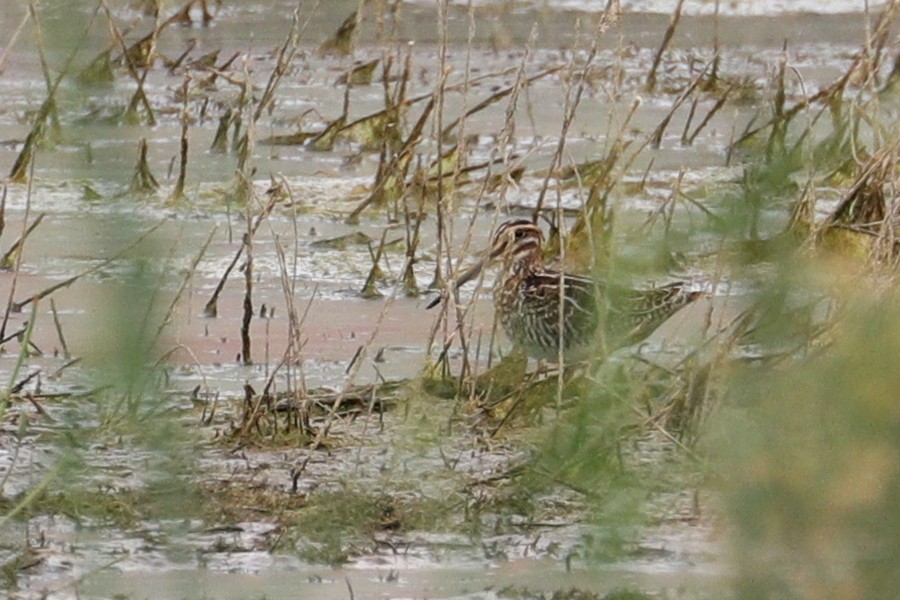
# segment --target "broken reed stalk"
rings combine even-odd
[[[16,254],[13,269],[13,275],[2,322],[0,325],[0,341],[4,338],[11,313],[20,311],[14,300],[21,266],[22,254],[21,249]],[[23,218],[23,233],[19,238],[24,242],[27,237],[33,194],[34,161],[31,161],[28,166],[27,182],[26,189],[26,200]]]
[[[455,286],[445,286],[441,266],[442,261],[446,259],[446,273],[452,273],[452,262],[451,241],[453,237],[453,220],[446,218],[446,206],[438,202],[436,213],[436,256],[433,278],[430,287],[442,290],[441,297],[449,296],[446,290],[456,293]],[[456,152],[464,152],[466,141],[465,127],[469,113],[471,81],[471,57],[475,33],[474,10],[470,3],[468,10],[469,25],[465,68],[462,85],[462,104],[461,115],[453,123],[452,127],[443,127],[443,105],[440,114],[439,138],[443,139],[453,128],[457,128],[457,137]],[[428,336],[426,347],[426,353],[429,358],[427,370],[434,371],[430,359],[438,330],[442,330],[443,348],[438,357],[436,367],[441,370],[441,378],[449,378],[449,366],[447,362],[447,353],[454,336],[449,331],[449,315],[447,302],[443,302],[440,315],[435,319]],[[471,239],[471,230],[479,210],[481,196],[476,200],[475,209],[469,223],[465,246],[467,248]],[[473,371],[469,366],[467,340],[462,339],[463,363],[461,370],[465,372]],[[446,49],[447,41],[446,12],[442,7],[441,31],[441,43]],[[462,311],[457,307],[456,331],[463,331]],[[441,71],[443,77],[448,76],[445,66]],[[454,179],[458,178],[458,162]],[[447,90],[445,83],[442,87],[445,95]],[[522,77],[521,70],[516,82]],[[453,293],[455,299],[459,297]]]
[[[714,5],[714,13],[713,18],[714,28],[713,51],[713,63],[710,74],[704,85],[704,91],[712,91],[717,87],[720,62],[720,0],[715,0]]]
[[[35,0],[29,0],[28,5],[28,11],[31,16],[34,26],[38,52],[41,68],[48,94],[48,99],[51,95],[50,92],[52,88],[52,78],[50,72],[50,68],[47,62],[45,46],[43,33],[40,21],[38,18],[35,6]],[[50,121],[55,132],[59,132],[60,126],[57,108],[54,101],[51,105],[51,109],[49,113]]]
[[[362,289],[360,293],[363,298],[372,299],[382,297],[381,293],[377,288],[377,281],[383,277],[383,273],[379,265],[383,254],[388,230],[384,229],[377,250],[373,251],[369,244],[369,250],[372,261],[372,266]]]
[[[2,193],[0,193],[0,238],[5,230],[5,216],[6,204],[8,192],[8,188],[6,184],[0,182],[0,187],[2,187]]]
[[[699,103],[699,98],[695,96],[692,101],[686,120],[684,124],[681,139],[681,145],[684,146],[688,145],[687,140],[689,130],[696,112],[697,107]]]
[[[435,93],[439,94],[433,127],[436,132],[437,162],[437,192],[436,215],[437,239],[435,269],[432,283],[433,287],[439,286],[442,282],[440,266],[440,259],[443,242],[442,235],[445,229],[445,212],[447,207],[444,201],[443,172],[443,163],[442,159],[444,132],[443,126],[446,79],[448,74],[447,63],[447,46],[448,48],[446,2],[438,2],[439,65],[440,79]],[[409,279],[405,283],[409,294],[411,284],[415,286],[415,279],[412,267],[419,235],[421,221],[424,215],[424,195],[424,188],[420,205],[413,239],[409,241],[408,210],[405,214],[407,225],[407,263],[405,268],[404,279]],[[462,151],[462,140],[458,140],[456,147],[457,154]],[[459,171],[459,161],[456,162],[454,185]],[[423,181],[423,188],[427,185]]]
[[[137,56],[127,48],[123,36],[115,24],[112,13],[105,0],[99,0],[107,17],[110,34],[122,52],[122,60],[127,72],[137,85],[125,115],[130,118],[137,114],[137,109],[139,105],[143,107],[147,116],[147,124],[153,127],[156,123],[154,111],[143,89],[144,83],[153,60],[142,61],[144,69],[143,74],[138,74]],[[156,41],[155,29],[147,39]]]
[[[146,138],[142,137],[139,141],[139,156],[130,187],[130,192],[151,193],[159,189],[159,185],[149,166],[148,159],[148,146]]]
[[[215,133],[213,141],[210,146],[210,152],[217,154],[225,154],[228,149],[228,133],[229,129],[234,122],[234,113],[229,106],[220,118],[218,126]]]
[[[242,255],[244,250],[243,242],[236,252],[234,257],[220,279],[212,295],[204,308],[203,315],[209,318],[215,318],[217,315],[217,302],[227,279]],[[254,235],[265,218],[270,214],[278,200],[277,195],[273,195],[270,201],[259,215],[252,221],[253,225],[250,229],[251,236]]]
[[[267,82],[266,87],[261,96],[253,113],[252,122],[256,123],[266,108],[272,105],[277,88],[290,66],[296,53],[299,41],[299,14],[300,6],[298,5],[292,13],[292,21],[289,33],[280,48],[276,58],[275,66]],[[307,25],[313,14],[311,11],[307,21]]]
[[[14,393],[17,389],[21,389],[21,386],[17,386],[16,380],[22,368],[29,353],[28,349],[38,314],[39,303],[35,301],[28,324],[22,336],[20,344],[21,348],[15,364],[10,374],[9,380],[6,389],[7,395]]]
[[[662,138],[669,124],[675,113],[685,101],[694,91],[703,79],[704,76],[712,65],[712,60],[704,66],[704,67],[695,77],[688,86],[679,96],[674,102],[672,106],[660,122],[650,137],[650,144],[652,148],[660,148]]]
[[[313,290],[302,315],[298,317],[295,299],[295,294],[292,281],[296,281],[296,275],[289,276],[286,257],[278,235],[272,232],[275,240],[276,253],[279,264],[279,272],[282,289],[285,299],[288,317],[288,342],[281,362],[272,373],[272,379],[282,366],[290,366],[301,363],[301,352],[305,343],[302,337],[302,331],[312,305],[317,295],[318,285]],[[301,373],[297,392],[302,395],[306,395],[306,386]],[[293,381],[289,376],[287,380],[289,385]]]
[[[291,187],[285,178],[281,176],[281,184],[288,195],[290,203],[294,245],[292,253],[293,259],[293,270],[289,274],[287,261],[284,250],[280,243],[280,237],[272,228],[271,223],[267,221],[272,236],[275,241],[276,254],[279,262],[279,273],[288,313],[289,325],[289,346],[293,348],[292,358],[298,361],[303,344],[301,337],[302,328],[318,289],[318,285],[315,286],[302,317],[298,318],[295,303],[295,288],[298,277],[299,234],[297,206]]]
[[[243,245],[246,249],[246,259],[244,267],[244,275],[245,291],[243,301],[243,313],[240,332],[241,338],[241,361],[243,365],[248,366],[252,364],[251,346],[250,327],[253,316],[252,293],[253,283],[252,278],[253,268],[252,241],[251,226],[252,220],[249,215],[249,207],[247,213],[248,231],[244,234]]]
[[[56,78],[49,86],[47,97],[42,104],[35,117],[32,127],[27,136],[24,144],[10,172],[9,180],[16,183],[24,182],[28,173],[33,172],[32,167],[37,146],[44,140],[47,119],[52,117],[56,110],[55,99],[59,86],[68,73],[73,61],[98,15],[101,5],[98,3],[81,35],[72,48]],[[36,13],[30,4],[31,17],[37,22]]]
[[[191,23],[189,12],[196,3],[205,1],[203,0],[188,0],[178,11],[164,21],[160,22],[158,20],[159,14],[156,15],[157,22],[149,33],[126,48],[123,48],[123,55],[116,60],[125,60],[125,57],[130,57],[137,64],[148,67],[147,62],[152,60],[155,50],[156,43],[163,31],[173,24],[182,23]],[[101,0],[104,4],[106,0]]]
[[[556,73],[565,67],[560,66],[554,66],[546,69],[534,75],[524,79],[524,82],[518,80],[511,86],[504,88],[493,94],[473,107],[465,111],[461,116],[454,120],[443,129],[442,134],[443,138],[449,136],[454,128],[463,120],[491,106],[503,98],[519,91],[534,82],[548,76]]]
[[[731,83],[725,90],[707,114],[694,130],[682,140],[683,145],[691,146],[696,138],[703,130],[718,111],[723,107],[729,96],[736,87],[736,83]],[[713,64],[713,69],[715,69],[715,58]],[[686,128],[685,133],[688,132]]]
[[[418,144],[426,120],[432,111],[435,101],[433,92],[429,98],[429,102],[406,141],[396,138],[396,133],[399,129],[400,112],[406,105],[406,92],[411,75],[411,50],[408,50],[404,63],[404,69],[392,94],[389,84],[390,79],[389,72],[393,62],[389,57],[384,62],[383,87],[386,119],[393,121],[393,135],[382,135],[381,140],[378,166],[370,194],[347,216],[346,223],[357,224],[359,215],[369,205],[383,206],[386,202],[402,197],[405,193],[408,185],[406,179],[413,156],[414,145]],[[387,132],[387,123],[383,129]]]
[[[425,218],[425,200],[424,194],[419,199],[416,212],[413,216],[409,209],[407,195],[403,196],[405,232],[405,260],[402,277],[404,284],[404,290],[407,296],[418,296],[419,292],[415,276],[414,267],[416,260],[416,253],[419,245],[421,225]]]
[[[367,198],[358,204],[346,219],[347,223],[356,223],[361,212],[371,205],[383,199],[386,188],[393,180],[405,185],[404,180],[409,167],[415,146],[420,140],[424,126],[435,105],[435,98],[432,96],[401,148],[391,158],[384,169],[379,171],[379,175],[371,193]]]
[[[574,61],[576,56],[574,51],[568,68],[570,76],[565,95],[564,114],[559,141],[545,177],[542,183],[535,207],[532,213],[532,221],[536,222],[543,209],[543,205],[550,183],[550,178],[557,176],[557,171],[561,165],[568,133],[577,111],[584,89],[588,84],[594,60],[598,52],[598,35],[592,41],[588,55],[578,77],[578,83],[574,87],[574,98],[573,94],[573,86],[575,67]],[[559,222],[555,226],[560,227]]]
[[[20,236],[0,259],[0,270],[12,270],[15,268],[25,242],[28,237],[40,224],[46,215],[46,213],[40,213],[32,223],[28,224],[26,228]]]
[[[532,220],[537,223],[549,186],[551,177],[558,176],[557,172],[561,165],[568,132],[574,119],[585,86],[589,85],[590,75],[598,50],[598,39],[617,21],[620,11],[619,0],[609,0],[605,9],[595,28],[588,56],[578,78],[574,99],[572,93],[571,75],[574,71],[574,53],[569,66],[570,80],[566,88],[566,92],[564,108],[564,117],[559,141],[547,174],[543,181],[536,205],[532,213]],[[554,227],[561,227],[561,223],[557,222]],[[560,208],[557,204],[557,213]]]
[[[650,72],[648,74],[645,89],[649,94],[654,91],[657,81],[656,73],[661,62],[662,56],[670,42],[679,23],[684,0],[678,0],[667,28],[662,41],[658,49],[653,61]]]
[[[70,355],[65,338],[54,299],[51,296],[50,301],[50,305],[54,323],[54,325],[61,347],[63,351],[63,355],[66,360],[70,359]]]
[[[766,150],[766,156],[771,158],[772,154],[776,147],[779,149],[783,148],[785,138],[787,134],[787,122],[784,109],[786,101],[785,80],[787,61],[787,39],[783,43],[782,52],[779,58],[775,80],[776,88],[776,92],[773,104],[773,123]]]
[[[185,197],[184,192],[185,187],[189,145],[188,136],[189,121],[188,116],[188,99],[190,76],[186,72],[181,89],[183,100],[180,118],[181,124],[179,166],[179,172],[176,184],[167,202],[176,203],[183,201]]]

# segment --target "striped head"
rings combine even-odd
[[[496,262],[501,262],[507,273],[519,272],[521,268],[540,264],[543,238],[541,230],[530,221],[523,219],[514,219],[501,224],[496,230],[492,237],[490,248],[479,261],[459,276],[454,287],[458,288],[477,277],[485,267]],[[428,309],[437,304],[439,298],[428,305]]]
[[[489,257],[490,262],[502,262],[506,268],[511,267],[515,268],[541,262],[541,248],[543,241],[543,235],[541,229],[529,220],[521,219],[513,219],[502,224],[497,228],[492,238]]]

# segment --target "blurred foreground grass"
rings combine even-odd
[[[853,284],[844,284],[840,315],[805,358],[779,365],[750,365],[734,368],[729,385],[731,400],[715,419],[708,447],[719,472],[719,485],[724,489],[739,598],[894,598],[900,587],[900,451],[900,373],[896,362],[900,351],[900,304],[893,286],[860,282],[857,273],[842,273]],[[782,332],[792,324],[781,322]]]

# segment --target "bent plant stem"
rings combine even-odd
[[[213,318],[217,316],[217,302],[219,297],[230,274],[238,262],[244,251],[244,244],[242,243],[236,252],[234,257],[221,278],[207,304],[205,305],[203,314],[207,317]],[[265,218],[270,214],[278,200],[277,194],[273,196],[269,203],[261,213],[256,218],[250,231],[251,236],[254,235]]]
[[[81,47],[99,12],[101,5],[99,2],[94,10],[88,23],[78,40],[74,45],[56,79],[48,85],[48,95],[38,111],[31,129],[21,151],[17,157],[10,172],[9,179],[14,182],[24,182],[28,171],[32,168],[36,147],[44,139],[47,118],[55,112],[55,96],[60,84],[67,74],[77,53]],[[32,16],[37,24],[36,14],[32,5],[30,8]]]
[[[2,322],[0,325],[0,347],[2,345],[11,313],[19,310],[14,302],[14,297],[16,292],[20,270],[22,257],[21,250],[15,254],[15,264],[13,270],[13,275]],[[34,162],[32,159],[28,165],[28,172],[26,192],[26,200],[23,221],[23,226],[25,229],[20,239],[24,242],[27,237],[28,228],[27,226],[31,212],[31,206],[33,194],[33,186]],[[5,208],[5,188],[3,199]]]
[[[6,253],[0,259],[0,269],[10,269],[15,267],[22,248],[27,238],[40,223],[46,215],[46,213],[40,213],[34,221],[30,224],[19,238],[14,242]]]
[[[13,368],[6,388],[3,392],[3,398],[0,404],[0,421],[4,417],[12,396],[16,387],[16,380],[27,358],[30,342],[38,312],[37,313],[38,303],[36,302],[33,308],[31,317],[22,337],[21,348],[16,363]]]

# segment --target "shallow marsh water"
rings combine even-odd
[[[200,315],[248,227],[242,207],[224,205],[218,192],[231,186],[237,157],[209,152],[222,107],[236,104],[237,90],[221,83],[214,96],[221,102],[201,120],[193,103],[186,201],[170,205],[164,198],[176,181],[181,77],[151,69],[144,88],[159,111],[157,126],[98,123],[85,116],[115,112],[127,103],[134,86],[124,76],[100,90],[63,83],[59,105],[63,128],[57,145],[37,153],[32,190],[21,184],[7,185],[4,249],[26,220],[46,215],[25,246],[14,295],[17,301],[97,265],[161,222],[136,255],[163,298],[172,296],[189,273],[188,286],[157,348],[170,364],[169,400],[192,424],[201,418],[190,392],[198,387],[201,401],[221,397],[221,412],[197,434],[214,440],[235,419],[227,408],[246,382],[261,387],[287,347],[286,302],[275,245],[283,245],[297,302],[308,305],[300,370],[308,388],[344,386],[418,376],[428,359],[426,341],[436,316],[424,308],[435,292],[406,298],[391,278],[379,283],[380,300],[359,297],[379,239],[403,238],[404,226],[388,222],[383,210],[363,214],[357,226],[342,220],[364,197],[377,168],[378,154],[341,141],[331,151],[315,152],[306,147],[255,145],[253,184],[263,198],[272,174],[289,184],[293,202],[279,205],[253,240],[254,303],[271,311],[252,322],[253,366],[239,362],[243,274],[235,272],[223,291],[215,320]],[[314,565],[289,552],[268,551],[283,533],[266,518],[236,522],[231,529],[210,527],[202,520],[146,521],[120,527],[64,515],[37,515],[5,527],[2,562],[9,564],[20,541],[30,539],[35,559],[8,581],[13,597],[218,598],[262,597],[495,598],[528,590],[539,593],[574,587],[602,594],[630,588],[663,598],[720,598],[728,587],[726,552],[710,516],[691,515],[695,498],[688,491],[661,497],[660,524],[641,531],[633,557],[601,565],[576,558],[580,542],[592,529],[557,507],[572,500],[564,492],[548,498],[544,514],[519,532],[472,537],[426,530],[371,541],[339,569]],[[450,3],[448,29],[449,84],[463,84],[467,63],[472,77],[487,76],[464,95],[448,93],[444,120],[514,82],[531,30],[538,34],[525,69],[530,75],[555,66],[563,69],[533,82],[522,96],[512,150],[525,157],[526,175],[477,220],[470,248],[456,237],[460,257],[471,256],[503,215],[533,206],[559,138],[565,100],[565,75],[576,44],[575,69],[587,56],[584,36],[598,20],[590,2],[497,2],[480,2],[471,25],[463,3]],[[334,434],[356,442],[329,451],[208,446],[196,456],[207,483],[228,479],[228,486],[261,486],[284,494],[334,488],[347,478],[372,490],[396,490],[398,468],[417,481],[410,493],[442,494],[437,472],[447,452],[473,480],[504,472],[521,453],[516,434],[498,444],[454,436],[425,449],[408,438],[439,438],[454,409],[413,403],[409,412],[424,415],[413,429],[406,416],[387,414],[378,426],[366,419],[338,424]],[[641,2],[600,39],[597,82],[586,92],[568,135],[564,165],[598,157],[637,96],[642,99],[629,128],[644,135],[657,126],[686,82],[712,57],[715,23],[710,16],[684,16],[663,63],[656,92],[643,92],[644,79],[669,19],[661,3]],[[780,4],[753,15],[727,10],[718,23],[723,73],[764,90],[788,39],[789,96],[827,85],[844,72],[864,39],[863,13],[829,14],[839,3],[827,3],[820,13],[787,13]],[[43,354],[26,360],[26,371],[43,371],[24,391],[47,393],[92,389],[116,344],[124,282],[134,270],[134,255],[111,262],[52,295],[69,352],[86,360],[55,377],[47,376],[66,364],[48,300],[41,302],[32,341]],[[334,83],[355,62],[406,53],[380,43],[375,23],[362,24],[352,58],[323,57],[314,51],[358,3],[321,1],[305,14],[296,68],[280,85],[275,110],[260,121],[257,138],[322,127],[341,113],[345,87]],[[682,168],[686,189],[700,197],[736,180],[740,169],[725,165],[725,149],[757,111],[751,98],[718,112],[692,146],[680,145],[685,110],[677,112],[659,149],[641,154],[628,177],[638,182],[653,160],[643,191],[619,198],[621,221],[640,222],[668,196]],[[175,57],[195,42],[191,57],[220,49],[219,61],[237,52],[256,86],[263,87],[273,64],[272,51],[287,35],[293,2],[224,2],[210,26],[174,26],[159,39],[161,53]],[[32,488],[54,460],[47,440],[68,411],[64,404],[44,401],[47,419],[24,401],[7,415],[0,440],[0,477],[9,474],[1,493],[11,498]],[[9,173],[45,91],[34,35],[25,33],[6,58],[0,78],[0,172]],[[439,31],[432,2],[403,2],[393,37],[409,45],[413,69],[411,96],[432,91],[438,83]],[[94,5],[47,3],[41,13],[50,64],[57,69]],[[118,451],[114,443],[89,449],[98,487],[141,489],[143,455]],[[504,119],[505,101],[470,117],[465,130],[477,134],[469,161],[489,159]],[[147,138],[151,166],[164,192],[147,198],[127,194],[141,137]],[[650,352],[680,343],[707,310],[695,305],[650,339]],[[349,93],[350,120],[383,109],[382,85],[355,86]],[[426,225],[415,276],[425,287],[433,275],[435,228]],[[463,190],[456,198],[455,231],[464,232],[480,201],[476,190]],[[490,299],[480,298],[472,311],[473,339],[491,336]],[[106,27],[93,27],[80,57],[91,57],[109,43]],[[12,32],[25,14],[24,2],[0,13],[0,32]],[[324,249],[315,243],[359,231],[371,241]],[[5,347],[0,359],[0,380],[9,378],[19,352]],[[572,209],[584,202],[585,190],[560,190],[560,204]],[[402,250],[388,249],[383,267],[395,277],[403,261]],[[26,328],[31,308],[11,315],[7,333]],[[138,11],[119,7],[117,18],[146,27]],[[712,289],[708,274],[697,268],[686,273],[702,289]],[[20,414],[33,421],[27,439],[16,441]],[[0,297],[8,297],[15,276],[1,272]],[[211,232],[213,241],[192,272],[192,261]],[[360,347],[367,348],[358,373],[348,369]],[[710,96],[698,104],[703,115],[716,101]]]

